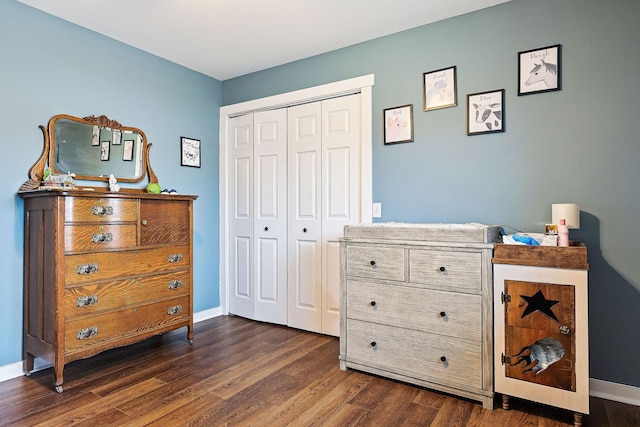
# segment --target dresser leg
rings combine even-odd
[[[574,427],[582,427],[582,422],[583,414],[579,413],[574,413]]]
[[[505,410],[509,410],[509,400],[510,396],[508,395],[503,394],[502,397],[502,408]]]
[[[25,374],[25,376],[30,376],[32,371],[34,367],[34,357],[32,354],[26,353],[25,358],[23,363],[23,367]]]

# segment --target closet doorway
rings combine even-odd
[[[344,225],[371,221],[371,88],[374,79],[372,75],[220,108],[220,135],[221,211],[220,284],[222,312],[336,336],[339,332],[339,251],[337,241]]]

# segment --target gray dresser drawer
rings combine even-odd
[[[473,295],[421,289],[351,280],[348,282],[349,290],[347,297],[347,318],[372,322],[459,338],[474,341],[480,341],[482,333],[481,324],[481,301],[479,295]]]
[[[349,246],[347,250],[346,264],[347,275],[360,277],[399,281],[405,281],[405,250],[401,248],[380,246],[368,246],[355,244]]]
[[[347,345],[347,353],[351,362],[367,364],[369,366],[427,381],[442,383],[456,384],[461,388],[482,388],[482,359],[479,345],[464,340],[393,327],[347,319],[347,331],[349,338]]]
[[[418,249],[411,249],[409,253],[410,265],[410,282],[440,286],[444,288],[453,288],[467,292],[480,293],[481,287],[481,263],[482,257],[480,253]]]

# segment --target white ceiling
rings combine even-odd
[[[82,0],[17,0],[40,10],[217,79],[224,80],[319,54],[509,1],[505,0]]]

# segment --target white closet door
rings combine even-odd
[[[360,95],[352,95],[289,108],[288,122],[289,168],[289,293],[288,324],[293,327],[338,336],[340,314],[339,310],[340,272],[338,239],[343,233],[344,225],[360,222],[361,215],[360,200]]]
[[[253,115],[247,115],[229,119],[228,136],[229,145],[228,150],[229,179],[228,188],[229,246],[229,313],[253,319],[254,315],[254,292],[253,239]]]
[[[321,174],[321,102],[316,102],[288,108],[288,199],[289,225],[288,229],[289,255],[288,326],[321,333],[321,279],[322,275],[321,266],[322,259],[321,196],[320,186]]]
[[[338,239],[343,235],[344,225],[361,222],[360,190],[360,151],[361,147],[360,104],[360,94],[322,101],[322,198],[321,202],[322,240],[322,333],[339,337],[340,325],[340,257]]]
[[[287,113],[284,109],[254,113],[254,221],[255,286],[254,315],[256,320],[280,324],[287,324],[287,161]]]

